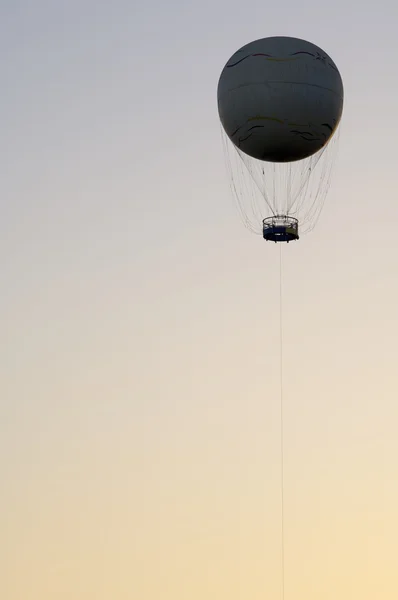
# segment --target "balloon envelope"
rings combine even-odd
[[[218,107],[220,119],[226,134],[236,147],[249,156],[263,161],[276,162],[292,162],[310,157],[325,146],[338,126],[343,111],[343,86],[340,74],[334,62],[322,49],[307,41],[289,37],[270,37],[251,42],[240,49],[227,62],[221,74],[218,85]]]

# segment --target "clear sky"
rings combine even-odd
[[[398,458],[396,368],[398,272],[396,148],[398,104],[396,10],[394,2],[278,2],[203,0],[197,3],[72,0],[3,0],[0,9],[1,79],[0,242],[2,261],[0,372],[0,597],[5,600],[278,600],[280,594],[278,374],[278,249],[249,234],[240,222],[227,183],[216,105],[216,86],[222,66],[236,49],[255,38],[275,35],[303,37],[323,47],[339,66],[345,85],[345,109],[336,174],[316,231],[284,249],[285,305],[286,535],[286,600],[396,600],[398,593]]]

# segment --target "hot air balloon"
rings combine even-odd
[[[264,239],[279,242],[299,239],[299,233],[311,230],[317,221],[329,187],[336,146],[336,135],[343,111],[343,82],[337,67],[329,55],[316,45],[297,38],[279,36],[259,39],[244,46],[232,55],[223,68],[217,89],[218,107],[232,187],[245,223],[254,233],[262,233]]]

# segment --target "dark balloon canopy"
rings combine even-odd
[[[300,39],[288,37],[270,37],[251,42],[240,49],[228,60],[220,76],[218,87],[218,109],[221,122],[227,135],[234,145],[247,155],[263,161],[281,163],[302,160],[316,153],[327,144],[337,127],[341,118],[343,106],[343,83],[339,72],[334,62],[323,50],[311,43]]]

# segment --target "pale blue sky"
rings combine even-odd
[[[260,36],[289,35],[305,38],[327,50],[339,67],[345,84],[345,106],[337,166],[331,190],[316,231],[285,249],[286,505],[287,599],[397,599],[397,521],[396,357],[398,286],[396,147],[397,67],[396,7],[392,2],[347,4],[238,2],[162,3],[17,1],[1,3],[0,16],[2,102],[1,112],[0,245],[2,257],[0,376],[1,559],[0,596],[6,600],[95,600],[110,599],[157,600],[279,598],[277,249],[247,232],[239,220],[227,183],[217,112],[216,86],[223,64],[238,47]]]

